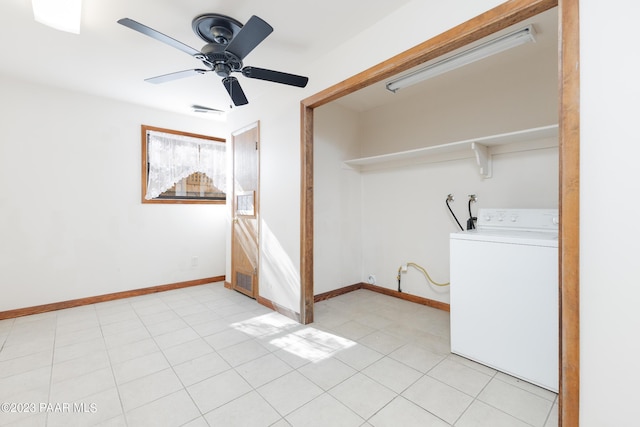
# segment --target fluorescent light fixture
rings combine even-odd
[[[410,86],[419,82],[455,69],[528,42],[535,42],[534,31],[531,25],[524,28],[488,41],[474,47],[441,60],[387,83],[386,88],[394,93],[400,89]]]
[[[81,11],[81,4],[82,0],[32,0],[32,6],[35,20],[43,24],[62,31],[78,34],[80,33]]]

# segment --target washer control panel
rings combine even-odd
[[[515,230],[538,231],[557,231],[559,223],[559,214],[558,209],[504,209],[482,208],[478,211],[477,229],[504,229]]]

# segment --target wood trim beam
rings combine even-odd
[[[559,425],[563,427],[577,427],[579,423],[579,406],[580,384],[579,372],[580,358],[579,337],[580,333],[579,304],[579,240],[580,140],[580,72],[579,49],[579,0],[561,0],[559,9],[560,33],[559,66],[560,116],[559,122],[560,194],[560,211],[561,223],[559,228],[560,266],[559,270],[560,296],[560,356]]]
[[[301,237],[300,244],[301,257],[300,262],[300,295],[300,309],[301,323],[306,324],[313,322],[313,268],[314,257],[313,253],[314,237],[314,226],[313,213],[314,207],[313,154],[313,125],[314,121],[313,108],[301,104],[301,210],[300,233]]]
[[[167,291],[171,290],[217,282],[224,281],[224,276],[212,277],[156,286],[131,290],[101,295],[59,302],[17,309],[0,312],[0,320],[25,316],[81,306],[103,302]]]
[[[225,143],[227,139],[223,138],[217,137],[176,130],[158,127],[146,125],[141,125],[142,130],[146,135],[146,131],[152,131],[177,135],[190,137],[194,138],[210,140],[212,141]]]

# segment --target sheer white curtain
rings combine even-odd
[[[212,179],[215,187],[222,191],[226,191],[226,144],[220,143],[202,143],[199,148],[199,155],[198,172],[205,173],[208,177]]]
[[[149,130],[147,152],[149,165],[146,200],[152,199],[171,188],[174,184],[196,172],[202,172],[212,179],[215,186],[223,192],[226,188],[226,167],[225,144],[195,138],[152,131]]]

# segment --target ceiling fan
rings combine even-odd
[[[267,22],[256,16],[252,16],[244,25],[231,17],[219,14],[210,13],[197,16],[192,22],[193,31],[207,43],[200,51],[138,22],[128,18],[122,18],[116,22],[180,50],[201,61],[206,68],[185,70],[146,79],[145,81],[156,84],[209,72],[214,72],[222,78],[222,82],[235,106],[245,105],[249,102],[237,78],[230,74],[237,71],[246,77],[299,87],[305,87],[308,81],[307,77],[261,68],[242,65],[244,58],[274,30]]]

